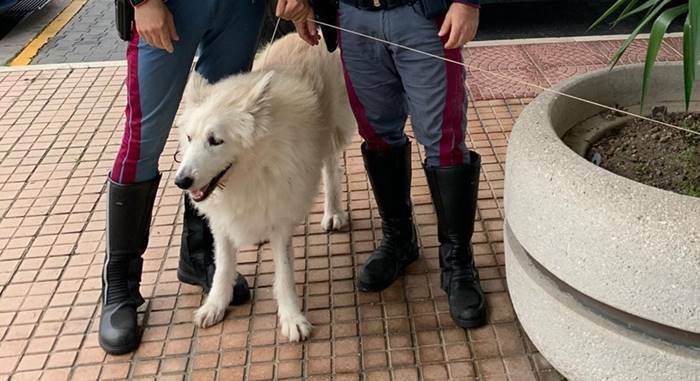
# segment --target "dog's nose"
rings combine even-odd
[[[177,176],[175,180],[175,184],[180,188],[184,190],[185,190],[189,189],[192,185],[194,181],[193,177],[187,176]]]

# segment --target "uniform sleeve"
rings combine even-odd
[[[477,8],[480,8],[480,0],[453,0],[453,2],[458,2],[467,5]]]

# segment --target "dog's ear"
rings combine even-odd
[[[268,104],[271,82],[275,72],[270,71],[257,81],[250,90],[248,95],[245,99],[242,106],[244,111],[254,116],[255,116],[265,109]]]
[[[208,81],[200,74],[196,71],[193,71],[189,79],[184,95],[185,104],[194,105],[200,104],[207,94],[210,85]]]

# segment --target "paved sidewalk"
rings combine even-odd
[[[202,301],[200,289],[177,282],[176,273],[181,227],[181,193],[173,185],[177,131],[172,133],[161,162],[163,178],[156,202],[149,250],[145,254],[142,290],[147,302],[140,311],[146,329],[143,343],[136,353],[124,356],[106,356],[97,345],[101,271],[104,253],[105,204],[105,178],[119,145],[123,121],[125,67],[105,64],[100,66],[29,67],[18,69],[0,69],[0,364],[0,378],[60,380],[134,379],[261,380],[279,379],[338,380],[559,380],[563,379],[539,354],[520,327],[510,301],[505,280],[502,220],[503,175],[507,139],[514,121],[536,92],[477,72],[472,74],[468,144],[484,156],[474,240],[475,256],[489,303],[489,325],[468,331],[457,328],[450,319],[444,293],[439,288],[436,221],[420,163],[422,152],[414,152],[413,195],[422,256],[403,279],[381,294],[361,294],[354,288],[354,275],[379,240],[379,220],[364,171],[357,137],[344,156],[346,204],[352,215],[352,231],[326,235],[319,226],[322,209],[320,196],[307,221],[299,225],[294,239],[296,280],[308,316],[316,328],[309,342],[291,345],[279,336],[271,289],[273,269],[269,247],[245,249],[240,255],[241,269],[254,287],[254,300],[250,304],[230,309],[225,322],[209,329],[196,329],[191,322],[193,312]],[[548,85],[558,79],[603,65],[613,43],[585,43],[469,48],[467,63]],[[670,40],[661,53],[665,59],[679,59],[678,41]],[[625,59],[632,62],[640,59],[638,50]]]
[[[45,27],[50,23],[70,4],[71,0],[51,0],[42,8],[34,12],[27,16],[21,21],[20,26],[15,27],[6,35],[0,38],[0,65],[4,65],[8,63],[40,34]]]
[[[547,88],[571,76],[606,67],[610,59],[622,43],[619,39],[611,40],[521,44],[468,47],[465,54],[465,63],[473,68],[468,75],[468,85],[472,99],[477,100],[530,97],[536,96],[540,90],[504,78],[511,78]],[[658,57],[659,61],[682,60],[682,40],[674,37],[666,39],[661,46]],[[620,61],[619,65],[644,62],[646,55],[647,40],[638,40],[633,42]],[[497,76],[487,72],[495,72]]]
[[[118,38],[115,25],[114,14],[114,2],[105,0],[89,0],[80,11],[65,27],[40,50],[31,63],[36,64],[121,60],[125,59],[126,43]]]

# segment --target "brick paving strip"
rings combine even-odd
[[[516,118],[535,93],[526,88],[491,79],[482,71],[470,76],[469,145],[484,156],[474,243],[477,263],[490,306],[488,326],[462,331],[451,322],[444,293],[439,288],[436,220],[420,163],[423,152],[414,152],[413,200],[422,249],[421,259],[409,268],[408,276],[380,294],[360,294],[353,286],[355,269],[365,261],[379,238],[379,218],[362,164],[358,137],[344,154],[346,203],[352,217],[352,231],[326,235],[319,226],[322,210],[320,196],[307,220],[298,226],[294,240],[297,285],[308,317],[316,328],[309,342],[291,345],[279,336],[271,290],[273,266],[269,248],[247,248],[239,254],[240,268],[256,289],[253,303],[231,309],[223,323],[208,329],[196,329],[190,320],[203,299],[199,289],[177,282],[176,273],[181,227],[181,193],[173,185],[177,131],[173,131],[161,161],[163,178],[154,210],[150,245],[145,255],[142,291],[147,300],[140,313],[146,327],[143,342],[136,354],[107,357],[96,344],[105,229],[104,182],[120,142],[123,120],[125,70],[122,64],[111,64],[40,66],[0,70],[0,379],[92,380],[113,378],[154,379],[258,380],[281,379],[336,380],[562,380],[524,335],[513,310],[505,283],[502,220],[503,175],[507,139]],[[603,66],[618,43],[595,42],[471,48],[466,51],[467,64],[547,85],[575,74]],[[680,41],[670,38],[660,52],[664,60],[680,60]],[[638,43],[623,62],[640,62],[643,58],[643,43]]]

